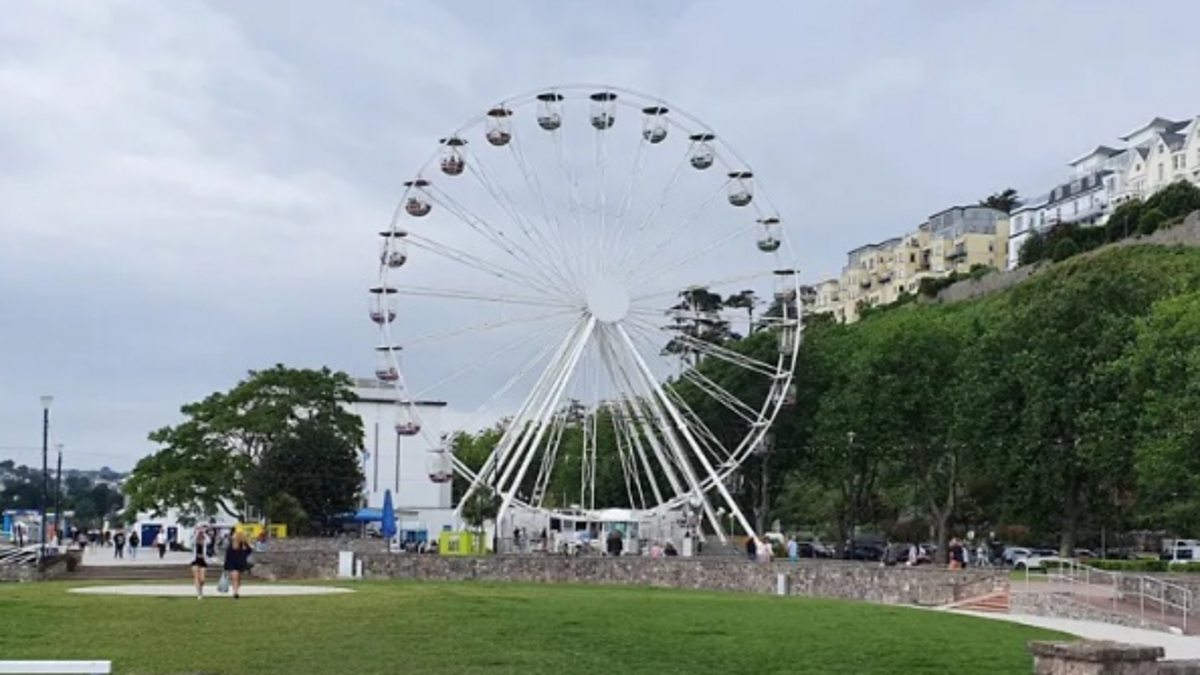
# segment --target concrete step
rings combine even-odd
[[[1002,590],[953,604],[954,609],[988,613],[1010,613],[1010,596],[1008,590]]]

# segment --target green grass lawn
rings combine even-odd
[[[69,594],[67,583],[0,585],[0,658],[112,659],[116,673],[491,673],[676,673],[1028,673],[1032,668],[1025,641],[1062,636],[1009,623],[934,612],[839,601],[640,588],[461,583],[365,582],[350,585],[357,593],[328,596],[222,599],[128,597]]]

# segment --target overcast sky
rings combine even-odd
[[[54,437],[67,445],[68,466],[128,468],[151,449],[146,432],[178,420],[178,405],[231,385],[248,370],[280,362],[369,373],[374,333],[364,314],[363,290],[375,277],[376,232],[387,224],[402,180],[425,159],[440,136],[502,97],[556,83],[609,82],[661,95],[705,119],[736,147],[768,188],[786,222],[808,281],[837,273],[849,248],[909,230],[932,212],[1013,185],[1023,194],[1043,192],[1066,173],[1065,161],[1158,115],[1181,118],[1200,113],[1200,53],[1189,42],[1200,20],[1196,2],[997,2],[388,2],[0,2],[0,458],[40,462],[40,394],[52,392]]]

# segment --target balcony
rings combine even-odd
[[[957,247],[946,254],[946,260],[956,261],[967,257],[967,252],[965,247]]]
[[[893,277],[893,273],[890,271],[886,271],[879,274],[877,279],[879,283],[889,283]]]
[[[870,279],[862,279],[859,283],[860,287],[865,289],[870,288],[872,283]]]

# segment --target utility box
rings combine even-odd
[[[338,578],[348,579],[354,577],[354,553],[351,551],[339,551],[338,556],[338,570],[337,574]]]

